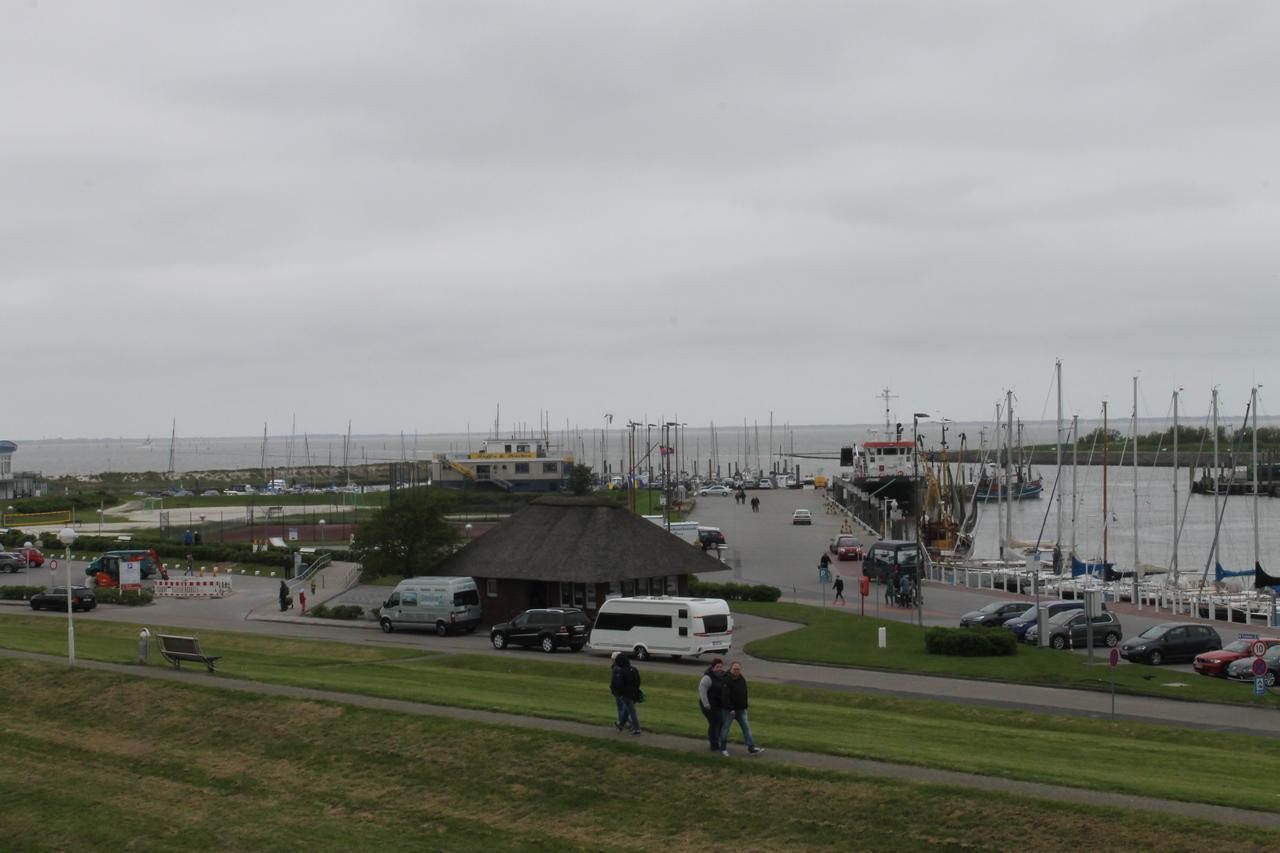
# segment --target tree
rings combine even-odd
[[[389,505],[358,526],[353,546],[355,556],[372,576],[397,576],[410,577],[429,573],[438,563],[451,554],[459,539],[457,532],[445,519],[446,512],[454,505],[454,496],[435,489],[421,488],[397,492]]]
[[[576,495],[585,495],[592,491],[594,484],[594,480],[592,470],[589,466],[582,464],[575,464],[570,472],[569,483],[571,491]]]

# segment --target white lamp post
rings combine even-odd
[[[321,518],[318,523],[320,527],[320,538],[323,543],[324,540],[324,531],[326,523],[325,519]]]
[[[465,526],[465,534],[468,541],[471,539],[472,535],[473,527],[471,523],[467,523]]]
[[[103,516],[104,511],[101,507],[96,510],[98,518],[98,533],[100,536],[102,532]]]
[[[75,664],[75,643],[73,613],[73,605],[71,575],[71,563],[70,556],[71,546],[77,538],[76,532],[70,526],[61,530],[58,537],[65,547],[65,559],[67,567],[67,603],[68,625],[68,653],[70,666]]]

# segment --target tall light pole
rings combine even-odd
[[[918,549],[919,560],[917,564],[916,592],[917,615],[920,626],[923,627],[922,604],[922,591],[923,575],[921,570],[925,559],[925,553],[921,545],[920,527],[921,509],[918,498],[918,470],[919,448],[918,424],[921,419],[928,419],[930,414],[915,412],[913,416],[913,457],[912,506],[915,517],[915,538]]]
[[[678,429],[679,424],[673,421],[663,423],[663,445],[660,456],[665,463],[664,469],[664,481],[665,511],[666,529],[670,532],[671,518],[671,470],[672,450],[670,437],[674,428]]]
[[[68,626],[68,656],[70,665],[75,665],[75,643],[73,613],[73,602],[71,576],[71,546],[77,538],[76,532],[71,527],[65,527],[60,532],[58,537],[65,547],[65,560],[67,568],[67,604]]]

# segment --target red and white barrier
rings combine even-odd
[[[231,577],[202,578],[192,577],[172,578],[168,580],[155,580],[153,589],[154,594],[158,597],[193,598],[220,598],[233,592]]]

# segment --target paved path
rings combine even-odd
[[[879,777],[924,784],[937,784],[1095,806],[1160,813],[1274,830],[1280,829],[1280,814],[1087,790],[876,761],[769,748],[763,756],[750,759],[739,751],[735,756],[744,761],[755,760],[820,771]],[[206,673],[81,660],[77,666],[86,669],[284,698],[326,702],[424,716],[449,717],[487,724],[537,730],[602,740],[621,738],[611,725],[597,725],[380,698],[346,693],[230,679]],[[638,739],[645,746],[682,752],[705,754],[704,740],[665,734],[646,733]],[[0,657],[36,660],[55,664],[65,662],[59,657],[0,649]],[[706,756],[708,761],[724,759]]]

